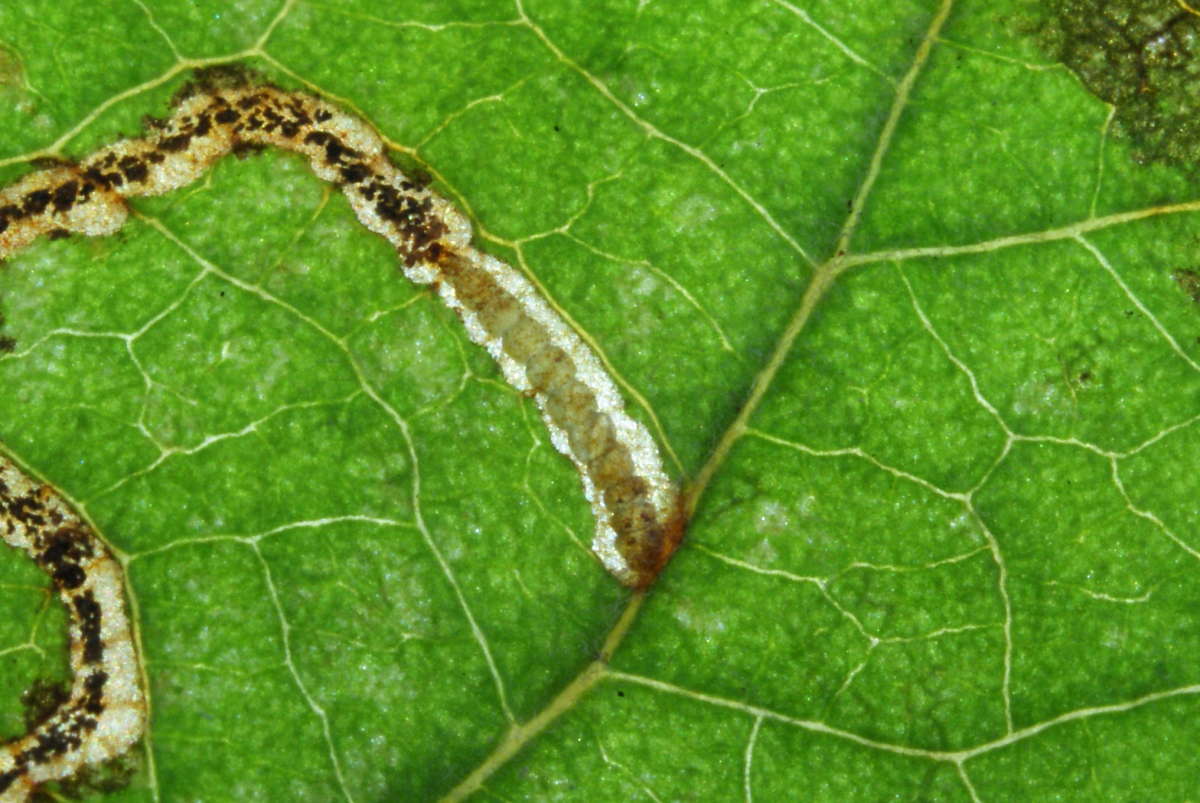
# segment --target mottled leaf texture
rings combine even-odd
[[[1192,37],[1189,4],[1081,3],[965,2],[526,0],[500,2],[68,1],[0,4],[0,183],[141,131],[199,68],[236,61],[281,86],[320,94],[375,126],[404,171],[428,181],[474,221],[478,246],[522,270],[597,352],[689,497],[691,524],[682,549],[645,594],[622,589],[587,551],[594,523],[575,470],[555,449],[532,401],[512,388],[435,295],[402,277],[389,244],[359,227],[349,206],[296,156],[269,150],[223,160],[201,180],[164,197],[135,200],[131,220],[113,237],[41,240],[0,267],[0,442],[5,453],[71,499],[124,563],[148,682],[150,735],[125,758],[51,792],[113,800],[862,800],[1180,800],[1200,790],[1200,480],[1200,193],[1183,116]],[[12,549],[0,555],[0,732],[14,738],[68,676],[64,612],[33,562]]]

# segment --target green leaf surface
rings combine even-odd
[[[16,349],[0,358],[0,444],[75,500],[125,560],[150,684],[153,725],[116,800],[426,800],[461,791],[482,800],[1182,800],[1199,789],[1200,515],[1194,457],[1200,449],[1200,308],[1176,277],[1197,267],[1197,187],[1173,167],[1137,165],[1110,130],[1110,109],[1037,48],[1020,2],[589,2],[151,1],[112,5],[66,0],[0,5],[0,181],[23,174],[33,156],[79,157],[167,112],[193,67],[236,59],[288,87],[309,87],[360,113],[388,138],[400,163],[425,174],[476,221],[480,246],[527,271],[608,359],[634,413],[654,430],[697,506],[685,545],[647,596],[631,598],[589,556],[592,521],[572,467],[553,450],[539,416],[431,294],[405,282],[386,243],[361,230],[343,200],[294,156],[272,152],[225,161],[190,188],[145,202],[118,236],[37,243],[0,269],[0,310]],[[65,676],[63,617],[41,574],[16,552],[0,562],[0,731],[22,733],[20,695],[40,678]]]

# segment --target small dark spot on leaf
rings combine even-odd
[[[433,179],[427,170],[418,167],[411,170],[408,174],[415,188],[423,189],[432,183]]]
[[[265,151],[265,146],[257,143],[252,143],[238,142],[233,145],[232,152],[239,159],[244,159],[250,156],[257,155]]]
[[[0,335],[0,354],[6,353],[10,353],[15,350],[16,344],[16,339],[5,335]],[[6,322],[3,314],[0,312],[0,330],[4,327]]]

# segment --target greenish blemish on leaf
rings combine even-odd
[[[1196,95],[1200,50],[1200,14],[1173,0],[1129,0],[1121,3],[1102,0],[1057,0],[1047,12],[1040,38],[1048,51],[1075,73],[1091,92],[1115,108],[1114,129],[1132,140],[1134,157],[1141,162],[1161,162],[1194,168],[1200,161],[1200,99]]]
[[[23,114],[31,114],[36,107],[35,94],[29,84],[24,61],[15,50],[0,43],[0,107],[6,115],[12,112]]]
[[[1192,269],[1177,269],[1172,273],[1172,277],[1178,285],[1181,290],[1195,303],[1200,304],[1200,273]]]
[[[0,45],[0,90],[6,90],[23,85],[24,81],[23,67],[19,58],[14,52]]]

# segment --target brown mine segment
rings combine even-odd
[[[636,574],[636,580],[631,584],[633,588],[644,589],[653,584],[681,542],[683,537],[687,521],[681,500],[677,500],[677,509],[665,523],[657,523],[647,528],[642,544],[635,544],[629,549],[624,548],[621,536],[618,536],[618,549]]]
[[[452,286],[459,301],[476,315],[481,325],[490,335],[501,339],[509,354],[518,360],[526,354],[526,347],[535,342],[539,350],[526,357],[526,375],[534,391],[542,394],[546,415],[565,432],[577,461],[586,463],[601,450],[611,449],[612,429],[606,417],[598,413],[594,395],[586,385],[575,378],[573,361],[561,348],[545,345],[545,332],[526,317],[517,300],[484,271],[466,264],[449,251],[440,262],[445,280]]]
[[[612,432],[605,418],[597,415],[594,393],[574,377],[575,365],[563,349],[547,344],[544,330],[525,315],[516,299],[500,287],[491,276],[481,269],[468,265],[450,252],[440,262],[445,280],[453,287],[459,302],[476,314],[480,324],[491,336],[499,338],[510,355],[525,363],[527,378],[534,391],[542,394],[546,415],[565,432],[578,460],[585,463],[591,453],[588,426],[594,421],[604,421],[605,431]]]
[[[582,429],[581,436],[587,439],[580,452],[588,455],[587,462],[590,473],[592,470],[591,463],[600,458],[616,445],[615,435],[611,420],[605,415],[601,414],[598,410],[594,410],[589,416]]]
[[[500,338],[520,319],[523,313],[519,304],[514,297],[507,293],[499,292],[481,300],[480,305],[475,311],[482,325],[494,336]]]
[[[664,524],[659,521],[659,512],[651,503],[648,497],[649,488],[641,477],[628,476],[605,488],[605,499],[610,508],[612,525],[617,534],[616,547],[636,573],[653,578],[660,570],[671,550],[663,543],[666,539]]]
[[[633,471],[632,458],[624,446],[611,431],[597,451],[592,452],[592,457],[587,464],[588,473],[592,476],[599,487],[610,489],[617,487],[613,484],[619,482]],[[619,495],[610,500],[611,491],[606,491],[606,503],[625,501],[623,497]]]
[[[631,565],[639,571],[645,566],[648,556],[659,552],[662,538],[659,533],[658,512],[649,498],[649,486],[645,479],[636,475],[629,451],[613,435],[608,440],[588,463],[588,471],[598,488],[602,489],[605,506],[609,512],[611,525],[618,535],[617,548]]]
[[[556,398],[564,403],[563,386],[574,378],[575,364],[562,349],[552,345],[547,345],[532,355],[525,366],[527,378],[535,392],[539,392]],[[566,410],[567,415],[576,420],[578,413],[574,410]]]
[[[546,336],[544,329],[537,323],[528,317],[522,317],[506,332],[502,339],[504,349],[517,363],[526,364],[538,353]]]
[[[575,364],[563,349],[548,344],[545,330],[522,311],[516,299],[501,287],[484,270],[465,264],[451,253],[440,261],[444,278],[453,289],[458,300],[475,314],[481,325],[491,336],[500,338],[507,353],[525,366],[526,376],[534,392],[544,395],[547,415],[572,436],[573,423],[594,410],[594,400],[583,384],[574,379]],[[579,440],[576,434],[571,440]]]
[[[605,499],[612,508],[612,525],[617,534],[616,547],[640,581],[634,584],[639,587],[649,586],[658,575],[682,539],[685,520],[681,506],[665,522],[660,520],[661,513],[652,505],[647,497],[648,488],[641,478],[627,477],[616,485],[606,490]],[[624,501],[616,502],[615,497],[623,497]]]
[[[649,583],[661,568],[678,538],[668,534],[672,525],[659,522],[659,512],[651,502],[649,483],[635,475],[632,455],[618,437],[610,419],[599,411],[594,392],[575,376],[576,367],[567,352],[551,344],[543,327],[524,313],[516,299],[497,284],[493,277],[447,250],[439,261],[443,278],[454,290],[459,302],[474,313],[482,326],[491,336],[500,338],[506,353],[525,366],[526,376],[534,392],[540,394],[545,416],[565,434],[576,461],[581,463],[603,497],[603,503],[617,536],[617,548],[638,577]]]
[[[507,331],[521,319],[523,313],[518,302],[512,295],[505,291],[484,271],[470,265],[452,252],[446,250],[439,262],[444,278],[455,291],[455,295],[462,304],[476,314],[482,327],[493,337],[502,338]]]
[[[572,452],[580,463],[588,464],[597,453],[592,446],[605,446],[607,436],[602,433],[612,433],[607,418],[599,412],[592,391],[579,380],[569,376],[552,394],[546,394],[544,404],[547,414],[554,420],[564,422],[562,427],[569,441]],[[599,438],[595,437],[598,428],[603,435]]]

